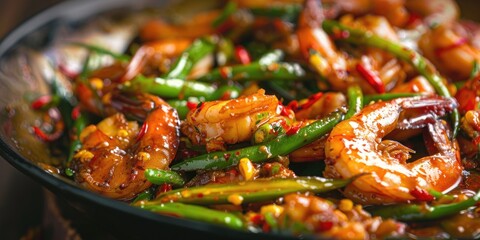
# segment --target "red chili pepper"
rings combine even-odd
[[[413,26],[421,23],[422,19],[421,15],[420,15],[416,13],[413,12],[409,14],[409,17],[406,23],[406,26]]]
[[[298,133],[298,132],[300,129],[300,125],[298,124],[296,125],[291,127],[287,130],[286,135],[293,135],[297,133]]]
[[[33,126],[33,130],[36,136],[40,138],[42,140],[47,142],[51,142],[57,140],[61,135],[61,131],[57,131],[52,134],[48,134],[43,131],[43,130],[36,126]]]
[[[455,97],[459,104],[458,108],[461,114],[463,114],[470,110],[474,110],[476,106],[478,101],[477,98],[475,91],[472,90],[466,87],[462,87],[464,88],[459,89],[456,94]]]
[[[264,223],[264,217],[260,214],[256,214],[251,217],[250,218],[250,222],[251,222],[256,225],[260,225]]]
[[[435,54],[438,56],[447,51],[452,50],[462,45],[467,43],[468,41],[468,39],[466,38],[460,38],[459,40],[452,44],[444,47],[440,47],[435,49]]]
[[[385,86],[383,82],[378,75],[374,72],[368,69],[364,66],[362,64],[358,63],[356,66],[356,69],[369,84],[374,88],[376,92],[381,93],[385,93]]]
[[[242,46],[241,47],[240,45],[235,47],[235,56],[238,61],[242,64],[247,64],[251,63],[251,59],[250,55],[246,49]]]
[[[316,231],[322,232],[330,230],[333,226],[333,222],[329,221],[321,221],[317,224],[316,229]]]
[[[434,200],[434,196],[427,192],[426,190],[418,188],[416,188],[412,190],[411,189],[410,193],[412,196],[416,198],[416,200],[423,201],[432,201]]]
[[[221,67],[219,70],[219,72],[222,78],[225,79],[229,79],[231,76],[231,68],[229,67]]]
[[[161,185],[160,186],[157,194],[162,193],[164,193],[172,190],[172,185],[170,184],[165,183]]]
[[[51,103],[52,99],[52,96],[48,95],[44,95],[44,96],[39,97],[31,103],[31,108],[35,110],[41,109],[42,108],[48,104]]]
[[[75,107],[74,107],[71,113],[71,118],[74,120],[78,119],[81,115],[80,108],[81,107],[77,106]]]
[[[295,112],[298,108],[299,107],[298,105],[298,101],[294,100],[290,102],[287,106],[287,107],[291,109]]]
[[[136,142],[140,141],[147,131],[148,129],[148,124],[149,123],[145,122],[144,123],[141,128],[141,129],[138,134],[136,138]]]
[[[191,110],[193,110],[197,108],[198,104],[198,103],[187,101],[186,105],[188,109],[189,108]]]
[[[308,98],[308,101],[301,105],[297,108],[298,110],[302,109],[306,109],[310,107],[318,101],[323,95],[323,93],[321,92],[319,92],[313,95]]]

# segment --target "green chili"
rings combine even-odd
[[[215,45],[211,38],[202,38],[194,41],[191,46],[184,51],[181,55],[176,61],[170,69],[164,76],[165,79],[185,79],[191,71],[196,63],[206,56],[211,53],[215,50]]]
[[[437,219],[458,213],[459,212],[475,205],[480,201],[480,190],[476,195],[460,202],[430,206],[426,204],[408,204],[390,205],[379,207],[373,208],[369,210],[372,214],[387,218],[394,218],[403,221],[413,221],[432,220]]]
[[[357,85],[348,88],[347,92],[348,100],[348,105],[349,107],[347,112],[345,116],[345,120],[351,117],[357,113],[362,109],[363,103],[363,94],[361,88]]]
[[[383,94],[377,94],[365,95],[363,101],[363,105],[366,105],[372,102],[380,101],[387,101],[399,98],[403,98],[412,97],[422,96],[422,94],[418,93],[385,93]]]
[[[281,5],[275,6],[275,5],[264,8],[251,8],[249,9],[253,15],[262,17],[273,18],[279,18],[288,21],[296,21],[296,20],[300,14],[302,8],[301,4],[289,4],[287,5]]]
[[[137,205],[139,207],[150,211],[182,218],[201,221],[213,224],[221,225],[230,228],[240,230],[244,230],[244,223],[242,218],[235,214],[222,211],[215,210],[204,207],[179,203],[156,203],[140,201]]]
[[[212,26],[216,28],[225,23],[228,18],[237,10],[237,6],[236,2],[230,1],[225,5],[225,6],[220,15],[212,22]]]
[[[171,184],[174,186],[183,186],[185,183],[185,181],[181,175],[176,172],[167,170],[155,169],[146,169],[144,173],[146,179],[152,183],[158,185],[165,184],[163,183]]]
[[[178,202],[201,205],[220,204],[232,204],[237,205],[247,203],[268,201],[276,199],[290,193],[301,192],[306,192],[321,193],[326,192],[344,187],[353,180],[351,179],[328,179],[317,177],[298,177],[296,178],[262,178],[250,181],[236,182],[238,183],[216,184],[173,190],[161,194],[151,203],[156,204],[163,202]]]
[[[394,55],[400,59],[412,65],[416,69],[418,73],[425,77],[434,88],[439,95],[446,97],[451,97],[450,93],[444,82],[445,80],[438,73],[432,64],[419,53],[389,40],[373,34],[357,29],[353,29],[336,21],[330,20],[325,20],[322,24],[323,29],[329,34],[333,35],[334,38],[355,44],[378,48],[386,51]],[[459,125],[460,117],[458,109],[454,109],[451,116],[453,127],[454,137],[457,134]]]
[[[328,116],[309,125],[299,129],[297,133],[291,135],[287,134],[282,135],[268,142],[240,149],[223,152],[215,152],[187,159],[171,167],[172,170],[189,171],[204,169],[223,169],[238,164],[239,160],[245,157],[256,163],[279,156],[284,156],[295,150],[312,142],[329,132],[339,122],[343,119],[344,114],[340,112],[334,112]]]

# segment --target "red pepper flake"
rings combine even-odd
[[[267,233],[270,232],[271,228],[269,224],[266,222],[265,222],[262,227],[263,232]]]
[[[73,120],[77,120],[81,115],[80,108],[81,107],[77,106],[75,107],[74,107],[71,113],[71,117]]]
[[[223,157],[224,157],[227,162],[231,156],[231,154],[225,153],[224,152]]]
[[[250,218],[250,222],[251,222],[255,225],[261,225],[263,224],[265,220],[263,216],[260,214],[256,214],[251,217]]]
[[[219,72],[221,77],[224,79],[230,79],[232,74],[231,69],[230,67],[221,67],[220,69],[219,67]]]
[[[33,126],[33,130],[36,136],[40,138],[42,140],[47,142],[51,142],[56,140],[60,137],[61,133],[61,130],[60,132],[56,132],[52,134],[48,134],[43,131],[43,130],[36,126]]]
[[[359,63],[356,65],[356,69],[369,84],[374,88],[376,92],[381,93],[385,93],[385,86],[383,82],[377,74],[371,70],[366,68],[365,66]]]
[[[409,17],[406,23],[406,26],[414,26],[421,23],[422,21],[422,16],[417,13],[413,12],[409,14]]]
[[[203,193],[198,193],[197,196],[197,198],[203,198],[204,197]]]
[[[194,102],[187,101],[186,105],[189,110],[193,110],[196,109],[199,104]]]
[[[349,31],[345,30],[341,30],[336,28],[333,31],[333,38],[336,39],[347,39],[350,35]]]
[[[298,133],[299,129],[300,131],[300,126],[298,123],[297,125],[290,127],[286,133],[286,135],[293,135],[297,133]]]
[[[251,63],[251,59],[250,55],[247,50],[243,46],[239,45],[235,47],[235,56],[238,61],[242,64],[247,64]]]
[[[317,93],[309,97],[307,102],[306,102],[297,108],[300,110],[301,109],[306,109],[310,107],[318,101],[323,95],[322,91]]]
[[[148,130],[148,124],[149,123],[145,122],[144,123],[141,128],[141,129],[138,134],[136,138],[136,142],[140,141]]]
[[[472,142],[474,145],[479,145],[480,143],[480,136],[479,136],[475,138],[474,138]]]
[[[49,95],[45,95],[38,98],[31,103],[31,108],[35,110],[41,109],[42,108],[48,104],[51,103],[52,99],[53,98]]]
[[[416,200],[423,201],[432,201],[434,200],[434,196],[429,193],[426,190],[418,188],[416,188],[410,191],[410,193],[414,198],[415,196]]]
[[[240,152],[238,151],[234,153],[236,154],[234,155],[239,156],[240,154]]]
[[[163,183],[164,184],[160,185],[158,192],[159,193],[164,193],[172,190],[172,186],[171,184]]]
[[[450,45],[443,47],[439,47],[435,49],[435,54],[438,56],[444,53],[444,52],[452,50],[461,46],[462,45],[467,43],[468,41],[468,39],[466,38],[461,38],[454,43]]]
[[[285,106],[281,105],[280,106],[281,109],[280,114],[282,116],[289,117],[291,114],[292,109],[291,111],[291,109]]]
[[[227,91],[229,90],[225,91],[222,95],[219,100],[227,100],[231,99],[231,91]]]
[[[321,232],[327,231],[331,229],[333,226],[333,222],[329,221],[320,221],[316,226],[316,231]]]
[[[299,107],[298,102],[299,101],[294,100],[292,101],[289,103],[288,103],[287,107],[293,110],[293,111],[297,111],[298,107]]]
[[[226,174],[234,176],[237,176],[239,174],[237,170],[232,168],[233,169],[231,169],[227,171],[226,170]]]

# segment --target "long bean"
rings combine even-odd
[[[249,81],[259,81],[273,79],[280,81],[281,80],[287,81],[288,80],[298,80],[313,79],[313,75],[305,70],[301,65],[296,63],[278,62],[283,56],[283,52],[277,49],[262,56],[258,61],[245,65],[238,65],[221,67],[213,70],[197,79],[197,81],[208,82],[214,82],[220,80]]]
[[[215,152],[187,159],[170,167],[172,170],[183,171],[191,171],[203,169],[223,169],[237,164],[241,158],[246,158],[255,163],[261,162],[274,157],[287,155],[289,153],[314,141],[330,131],[335,125],[343,119],[344,114],[340,112],[334,112],[328,116],[309,125],[299,129],[298,133],[291,135],[285,134],[268,142],[240,149],[223,152]]]
[[[245,228],[244,223],[242,218],[235,214],[222,211],[215,210],[204,207],[198,206],[179,203],[156,203],[140,201],[137,205],[139,207],[150,211],[173,216],[183,218],[205,222],[213,224],[221,225],[229,228],[241,230]]]
[[[208,185],[184,189],[180,189],[166,192],[158,196],[152,203],[171,202],[178,202],[203,205],[218,204],[232,204],[237,205],[247,203],[269,201],[285,195],[285,194],[297,192],[306,192],[321,193],[345,187],[353,179],[328,179],[317,177],[299,177],[295,178],[280,178],[266,179],[266,178],[234,183]]]
[[[322,24],[323,29],[329,34],[333,35],[336,39],[349,42],[355,44],[378,48],[386,51],[394,55],[400,59],[412,65],[418,73],[425,77],[434,88],[439,95],[446,97],[452,97],[445,83],[445,80],[438,73],[433,65],[419,53],[382,37],[357,29],[353,29],[336,21],[330,20],[325,20]],[[454,137],[457,134],[460,120],[458,109],[455,109],[451,115],[451,119],[453,127]]]
[[[158,185],[166,183],[171,184],[175,186],[183,186],[185,183],[185,181],[181,175],[173,171],[164,170],[158,169],[146,169],[144,173],[145,176],[147,180],[153,183]]]
[[[206,56],[211,53],[215,50],[215,45],[212,39],[208,38],[201,38],[194,41],[190,47],[183,52],[170,69],[164,76],[165,79],[185,79],[191,71],[196,63]]]
[[[447,204],[443,204],[434,206],[429,206],[425,204],[408,204],[392,205],[373,208],[369,211],[374,215],[381,216],[387,218],[393,218],[404,221],[413,221],[432,220],[437,219],[458,213],[459,212],[473,206],[479,202],[480,202],[480,190],[476,195],[465,200],[459,202]]]
[[[348,99],[348,105],[349,107],[345,117],[347,119],[351,117],[357,113],[362,109],[363,105],[363,94],[361,89],[359,86],[355,85],[356,86],[349,87],[347,91]]]

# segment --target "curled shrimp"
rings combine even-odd
[[[92,125],[86,128],[81,134],[82,149],[74,156],[72,167],[76,172],[75,180],[90,190],[111,198],[125,200],[131,199],[152,185],[144,176],[144,170],[148,168],[159,169],[167,169],[170,162],[174,159],[179,142],[179,121],[177,112],[165,102],[159,98],[151,97],[151,104],[155,104],[155,108],[149,113],[140,129],[135,121],[128,122],[122,114],[118,113],[103,120],[97,125]]]
[[[279,114],[279,102],[275,95],[265,95],[264,89],[260,89],[254,94],[227,101],[213,101],[201,103],[193,110],[188,113],[186,120],[182,123],[181,130],[194,144],[201,145],[206,144],[207,151],[223,150],[225,144],[232,144],[244,141],[250,140],[256,128],[269,119]]]
[[[439,70],[455,80],[464,80],[469,78],[474,62],[480,62],[480,50],[473,47],[467,38],[463,37],[453,30],[453,29],[446,26],[442,26],[433,29],[423,34],[418,43],[419,46],[423,53]]]
[[[325,173],[328,177],[347,178],[362,173],[371,173],[354,181],[350,186],[345,189],[345,194],[359,202],[373,204],[393,202],[402,202],[419,199],[421,194],[428,194],[426,190],[433,189],[439,191],[446,191],[455,186],[461,178],[462,167],[456,144],[450,141],[447,128],[437,119],[438,115],[442,115],[451,110],[456,106],[454,100],[435,97],[425,97],[423,98],[407,98],[373,104],[366,107],[359,113],[351,118],[340,123],[333,129],[328,138],[325,146],[326,162],[327,167]],[[389,133],[396,128],[416,128],[426,126],[426,139],[433,142],[433,146],[426,149],[433,154],[408,163],[412,150],[392,140],[381,140]]]

